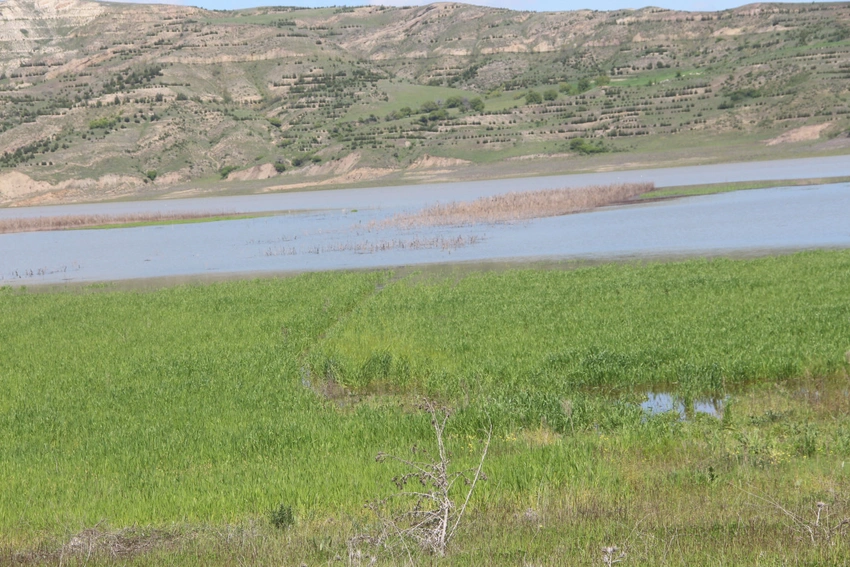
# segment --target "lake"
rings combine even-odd
[[[509,261],[544,259],[610,259],[776,252],[801,249],[850,247],[850,183],[761,189],[604,208],[585,213],[512,223],[451,227],[369,230],[369,223],[438,202],[469,199],[511,191],[637,181],[654,181],[658,187],[703,183],[850,175],[850,158],[841,157],[501,180],[464,183],[305,192],[194,199],[109,203],[13,209],[0,209],[0,218],[80,214],[113,214],[164,211],[264,212],[285,210],[294,212],[250,219],[118,229],[39,232],[0,235],[0,284],[23,285],[230,274],[260,274],[321,270],[373,268],[453,262]]]

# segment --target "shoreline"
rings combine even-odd
[[[544,256],[501,258],[485,260],[463,260],[440,262],[412,263],[354,268],[347,267],[324,269],[276,270],[241,272],[197,273],[109,280],[71,280],[64,282],[24,283],[0,282],[0,289],[5,287],[18,291],[34,291],[40,293],[75,291],[95,292],[100,291],[150,291],[178,286],[209,285],[223,282],[286,279],[313,273],[360,273],[391,272],[403,276],[419,273],[442,276],[483,272],[499,272],[517,270],[568,271],[609,264],[636,265],[674,263],[692,260],[713,260],[717,259],[742,260],[784,256],[808,252],[849,250],[850,246],[835,246],[831,247],[792,247],[774,248],[720,249],[690,253],[664,253],[568,256]]]
[[[64,214],[124,214],[144,212],[203,212],[225,214],[247,214],[285,210],[293,212],[322,209],[364,209],[375,205],[374,200],[385,198],[395,202],[406,194],[427,192],[439,198],[444,195],[454,200],[453,194],[459,189],[487,195],[506,192],[639,181],[654,181],[658,190],[688,186],[724,183],[787,181],[812,178],[816,175],[798,172],[809,167],[818,167],[818,178],[836,178],[850,176],[850,166],[845,155],[836,155],[759,161],[725,162],[652,168],[616,169],[589,172],[525,174],[515,177],[399,184],[352,184],[340,187],[301,188],[276,192],[259,192],[203,194],[182,198],[160,197],[18,207],[0,206],[0,219],[20,218]],[[333,207],[326,206],[329,200],[335,202]],[[680,182],[685,177],[694,181]],[[746,172],[755,171],[755,175]]]

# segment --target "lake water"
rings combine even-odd
[[[0,209],[0,218],[74,214],[111,214],[152,211],[196,211],[253,212],[287,210],[304,212],[243,220],[103,230],[41,232],[0,235],[0,284],[23,285],[241,273],[264,273],[399,266],[449,262],[532,259],[596,259],[782,251],[800,249],[850,247],[850,184],[763,189],[607,208],[586,213],[508,224],[429,228],[368,230],[368,223],[434,203],[468,199],[510,191],[644,180],[663,186],[729,181],[850,175],[850,157],[666,169],[390,188],[358,189],[215,198],[12,209]]]

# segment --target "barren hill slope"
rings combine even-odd
[[[844,151],[850,105],[850,6],[846,3],[804,4],[757,4],[716,13],[689,13],[656,9],[546,13],[518,12],[450,3],[408,8],[265,8],[222,13],[181,6],[96,3],[82,0],[5,0],[0,7],[0,205],[110,198],[188,184],[212,191],[233,189],[235,181],[265,180],[263,185],[239,185],[244,190],[363,181],[381,178],[416,181],[430,170],[510,164],[525,156],[565,155],[573,168],[652,159],[697,161],[714,157]]]

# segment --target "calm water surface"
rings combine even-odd
[[[301,209],[303,213],[230,221],[118,229],[41,232],[0,235],[0,284],[34,284],[216,274],[366,268],[448,262],[548,258],[601,259],[626,256],[648,257],[819,248],[850,247],[850,184],[754,190],[625,206],[519,223],[401,230],[397,229],[368,230],[369,223],[440,201],[464,200],[508,191],[639,180],[655,181],[658,186],[779,178],[850,175],[850,159],[845,157],[752,164],[743,164],[423,186],[278,194],[272,195],[14,209],[0,209],[0,217],[70,214],[110,214],[162,210],[246,212]]]

